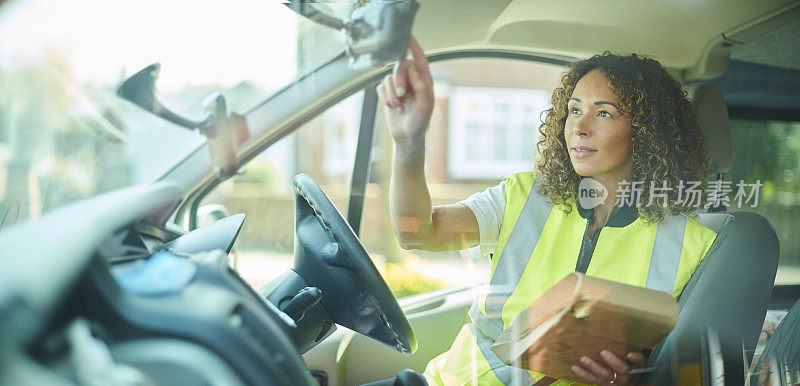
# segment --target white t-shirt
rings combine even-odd
[[[504,215],[505,205],[506,204],[504,196],[505,179],[500,184],[488,188],[481,192],[476,193],[464,200],[459,202],[465,205],[471,209],[476,217],[479,228],[479,235],[480,257],[486,256],[490,253],[493,253],[498,242],[500,229]]]

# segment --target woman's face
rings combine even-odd
[[[618,96],[610,89],[606,76],[600,70],[592,70],[578,81],[568,102],[568,114],[565,126],[564,134],[572,165],[578,175],[603,180],[610,179],[620,180],[629,177],[632,163],[630,156],[632,148],[632,127],[630,121],[620,113]]]

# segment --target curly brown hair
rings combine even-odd
[[[707,178],[710,168],[709,149],[707,139],[700,122],[679,83],[655,60],[637,55],[620,55],[608,52],[587,59],[572,63],[561,77],[561,83],[552,93],[551,104],[539,129],[541,137],[536,146],[538,154],[535,166],[538,182],[538,192],[560,206],[565,213],[571,212],[581,178],[571,164],[564,135],[565,124],[568,114],[567,104],[578,81],[591,70],[599,70],[607,77],[612,91],[619,97],[622,115],[632,123],[632,163],[631,180],[643,182],[637,207],[639,216],[647,222],[656,223],[662,221],[666,214],[691,213],[695,208],[678,204],[678,182],[683,181],[702,181]],[[654,182],[656,187],[660,187],[665,180],[671,189],[666,200],[656,197],[650,205],[650,183]]]

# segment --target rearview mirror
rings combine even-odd
[[[362,69],[372,67],[378,67],[405,58],[415,14],[419,7],[417,0],[406,0],[387,2],[374,2],[355,9],[345,21],[326,14],[312,3],[301,0],[293,0],[286,5],[301,15],[317,23],[336,29],[343,30],[346,35],[346,53],[350,59],[350,68],[355,69]]]

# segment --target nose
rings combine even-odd
[[[591,124],[589,120],[585,114],[576,121],[572,128],[573,134],[580,136],[591,136]]]

